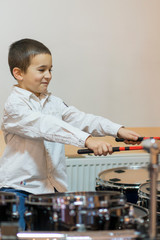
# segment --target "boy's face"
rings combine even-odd
[[[49,54],[38,54],[31,59],[31,62],[26,72],[24,73],[22,73],[22,79],[23,80],[19,81],[19,86],[22,88],[32,92],[33,93],[37,96],[40,97],[38,96],[42,93],[46,93],[48,85],[52,77],[51,73],[52,65],[52,56]]]

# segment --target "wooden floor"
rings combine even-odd
[[[146,128],[140,127],[136,127],[138,128],[128,128],[135,131],[141,135],[141,136],[152,137],[159,137],[160,135],[160,127],[144,127]],[[65,153],[67,157],[82,157],[76,153],[79,148],[74,146],[69,145],[65,145]],[[97,139],[102,139],[112,144],[112,146],[127,146],[123,143],[117,143],[113,137],[107,136],[106,137],[96,138]],[[4,152],[5,144],[3,136],[1,129],[0,131],[0,158]],[[135,151],[134,151],[127,151],[122,153],[130,153],[132,154],[134,152],[135,154]],[[142,150],[138,150],[138,153],[143,152],[145,152]],[[119,153],[112,153],[115,154],[120,154],[123,152],[117,152]]]

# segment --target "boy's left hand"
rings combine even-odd
[[[141,136],[137,133],[131,130],[127,129],[123,127],[121,127],[118,131],[117,136],[120,138],[124,138],[124,140],[125,138],[124,143],[129,144],[136,145],[134,144],[139,144],[141,143],[137,141],[138,137],[139,137]]]

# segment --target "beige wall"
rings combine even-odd
[[[0,46],[0,65],[1,83],[0,94],[1,98],[0,111],[0,116],[2,116],[3,106],[12,86],[15,82],[8,71],[7,60],[8,46],[14,41],[24,37],[34,38],[43,42],[50,48],[53,54],[53,81],[50,86],[50,90],[56,95],[64,99],[67,104],[76,106],[82,110],[107,117],[115,121],[131,127],[138,127],[159,126],[160,118],[159,104],[160,74],[160,13],[159,15],[160,4],[160,0],[54,0],[0,0],[0,27],[1,31]]]

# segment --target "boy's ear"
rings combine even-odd
[[[19,81],[23,80],[23,74],[20,68],[16,67],[12,69],[14,70],[12,71],[15,78],[16,79]]]

